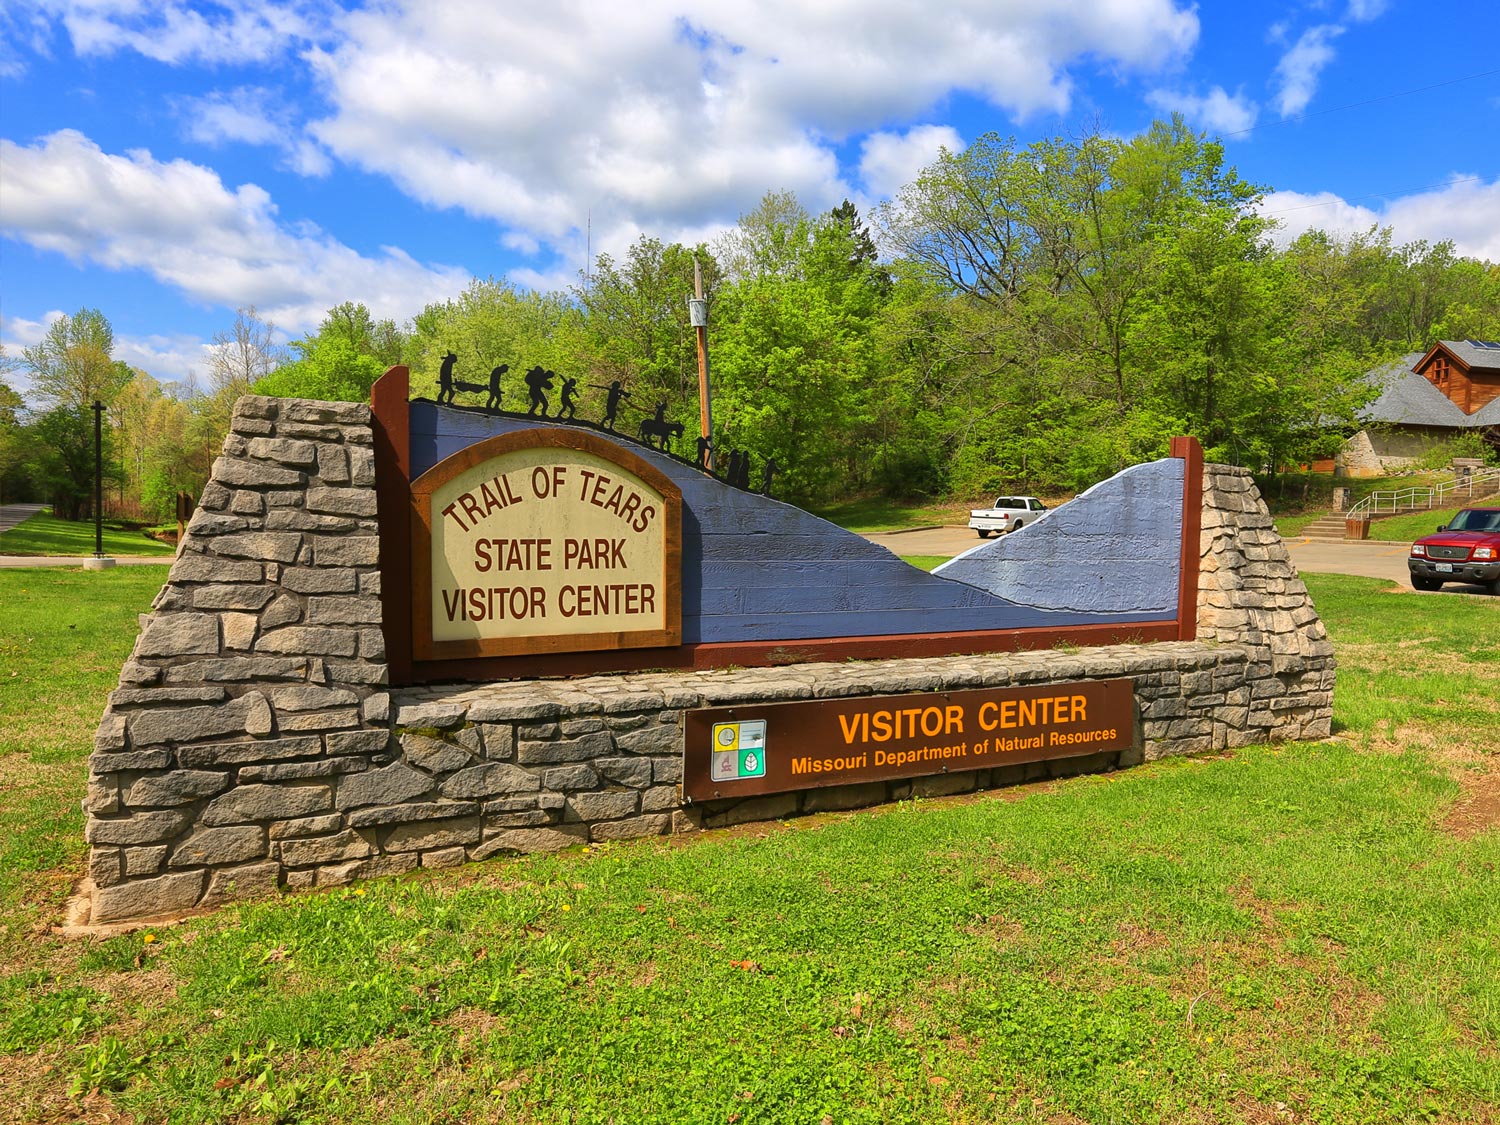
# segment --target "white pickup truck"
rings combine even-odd
[[[1044,504],[1036,497],[1016,496],[1001,496],[996,498],[992,507],[987,509],[971,510],[968,526],[976,531],[981,539],[987,538],[993,533],[1002,533],[1018,529],[1043,517],[1047,510]]]

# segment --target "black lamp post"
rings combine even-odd
[[[95,558],[103,558],[102,543],[102,416],[105,406],[101,401],[96,400],[92,408],[95,414],[94,430],[96,453],[95,491],[94,506],[96,530],[96,541]]]
[[[116,563],[115,559],[104,556],[102,545],[102,416],[105,406],[101,401],[95,400],[92,408],[95,414],[95,444],[96,454],[94,504],[95,528],[95,552],[93,557],[83,559],[83,570],[100,571],[114,567]]]

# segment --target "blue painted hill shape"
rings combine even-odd
[[[1143,621],[1175,616],[1180,578],[1184,461],[1173,458],[1132,466],[1089,489],[1037,522],[978,546],[936,568],[934,575],[975,586],[1003,599],[1059,611],[1128,614]]]
[[[789,504],[736,489],[660,453],[621,441],[622,447],[652,463],[681,488],[683,500],[682,587],[682,637],[685,644],[947,633],[1171,620],[1176,610],[1154,615],[1049,608],[1021,604],[972,585],[933,576],[906,564],[890,551]],[[483,415],[416,400],[410,406],[412,472],[416,477],[469,445],[492,436],[554,423]]]

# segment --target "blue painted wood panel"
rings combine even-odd
[[[979,545],[936,569],[936,575],[976,586],[1001,598],[1059,610],[1137,614],[1164,613],[1175,616],[1180,578],[1184,463],[1179,459],[1167,459],[1133,466],[1096,485],[1037,522]]]
[[[1173,620],[1176,594],[1169,609],[1144,612],[1039,605],[1001,596],[978,585],[935,576],[913,568],[885,549],[789,504],[739,490],[636,443],[620,440],[622,447],[650,461],[681,487],[683,498],[683,642],[793,641],[835,637],[945,633]],[[548,423],[480,415],[419,401],[411,403],[411,450],[414,476],[468,446],[488,437]],[[1180,515],[1180,475],[1176,506]]]

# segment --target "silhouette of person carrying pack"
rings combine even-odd
[[[527,416],[533,416],[540,407],[540,417],[547,417],[548,401],[543,391],[552,388],[554,373],[538,365],[527,371],[524,380],[530,392],[530,404],[527,412]]]

